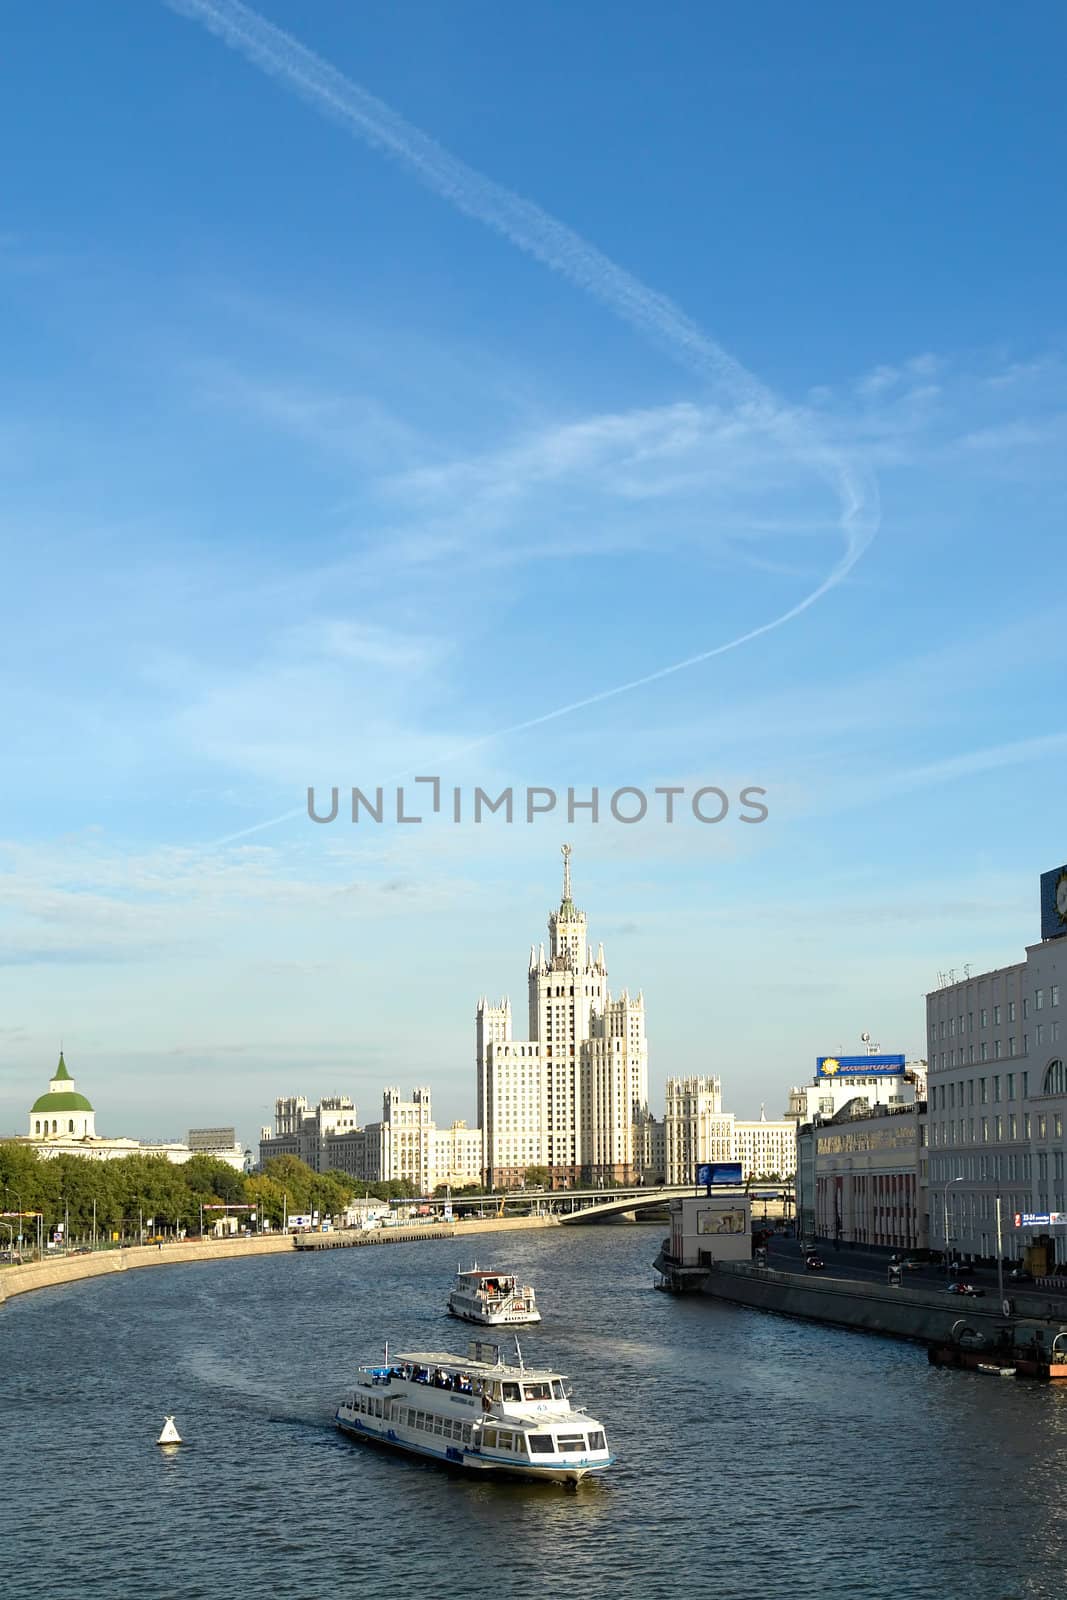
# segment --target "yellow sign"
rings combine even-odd
[[[834,1058],[827,1058],[823,1060],[821,1071],[824,1076],[832,1076],[840,1071],[840,1064],[838,1060]]]

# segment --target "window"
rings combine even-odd
[[[981,1119],[981,1137],[983,1143],[987,1143],[989,1139],[989,1120],[986,1116]]]
[[[1017,1136],[1017,1126],[1016,1115],[1013,1113],[1008,1115],[1008,1136],[1009,1140],[1015,1140]]]
[[[1037,1121],[1037,1134],[1038,1138],[1044,1140],[1047,1136],[1047,1119],[1045,1114],[1039,1114]]]
[[[1067,1081],[1065,1081],[1064,1065],[1062,1059],[1055,1059],[1046,1069],[1043,1086],[1043,1094],[1057,1094],[1064,1093],[1067,1088]]]
[[[569,1435],[560,1434],[558,1438],[558,1449],[562,1452],[584,1451],[586,1447],[586,1439],[583,1434]]]
[[[988,1018],[988,1013],[986,1009],[982,1007],[980,1014],[980,1024],[983,1029],[987,1026]]]
[[[1028,1071],[1024,1071],[1022,1074],[1022,1093],[1024,1099],[1028,1096]]]
[[[1039,1011],[1043,1009],[1044,999],[1044,990],[1039,988],[1035,992],[1035,1009]]]
[[[988,1051],[988,1047],[986,1042],[982,1041],[980,1049],[980,1058],[983,1062],[987,1059]]]
[[[1008,1053],[1009,1057],[1013,1057],[1015,1054],[1015,1040],[1014,1036],[1009,1036],[1008,1043]]]
[[[980,1102],[985,1105],[988,1100],[988,1080],[984,1077],[980,1079]]]
[[[1008,1018],[1009,1022],[1014,1022],[1016,1019],[1016,1005],[1015,1001],[1008,1001]]]
[[[1059,1003],[1059,985],[1053,984],[1050,988],[1050,1005],[1055,1008]]]
[[[1001,1039],[994,1040],[994,1059],[1000,1059],[1001,1055]]]
[[[542,1454],[553,1453],[553,1440],[550,1434],[533,1434],[527,1435],[530,1454]]]
[[[1006,1098],[1010,1101],[1015,1098],[1015,1074],[1010,1072],[1007,1076],[1007,1087]]]
[[[1025,1020],[1028,1016],[1029,1012],[1028,1001],[1027,997],[1023,997],[1022,1004],[1022,1014]]]
[[[999,1025],[1001,1021],[1001,1006],[998,1004],[993,1007],[993,1017],[994,1025]]]
[[[606,1450],[606,1440],[603,1431],[593,1431],[589,1436],[589,1447],[591,1451]]]

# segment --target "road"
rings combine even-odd
[[[887,1252],[856,1245],[843,1245],[836,1251],[833,1246],[820,1244],[817,1252],[825,1264],[824,1276],[864,1280],[886,1284],[889,1259]],[[768,1264],[779,1270],[805,1273],[804,1256],[797,1239],[773,1235],[768,1247]],[[902,1273],[902,1283],[915,1288],[946,1288],[950,1280],[944,1266],[927,1265]],[[976,1268],[966,1273],[965,1280],[985,1290],[986,1296],[997,1294],[998,1282],[996,1268]],[[1032,1284],[1013,1283],[1005,1270],[1004,1291],[1007,1296],[1035,1291]],[[1067,1282],[1052,1289],[1041,1288],[1037,1293],[1067,1297]]]

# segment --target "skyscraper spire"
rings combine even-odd
[[[563,892],[562,899],[563,903],[568,903],[571,899],[570,860],[572,849],[570,843],[565,843],[561,848],[563,859]]]

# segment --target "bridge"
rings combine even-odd
[[[394,1209],[415,1204],[424,1215],[442,1217],[447,1204],[456,1220],[466,1215],[483,1217],[525,1214],[552,1215],[563,1225],[585,1225],[612,1221],[664,1209],[672,1199],[702,1193],[691,1184],[680,1186],[641,1186],[571,1190],[520,1190],[502,1195],[456,1196],[449,1201],[438,1198],[415,1201],[393,1200]],[[791,1184],[781,1184],[715,1189],[716,1198],[749,1198],[753,1203],[753,1219],[792,1217],[794,1198]]]

